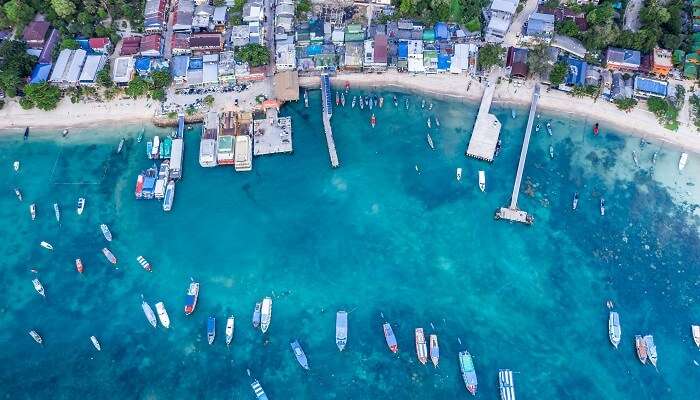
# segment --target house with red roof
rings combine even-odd
[[[31,21],[25,28],[22,35],[23,39],[27,44],[30,49],[42,49],[46,41],[48,32],[50,27],[50,23],[46,21]]]
[[[97,52],[95,53],[109,54],[111,47],[111,42],[109,38],[103,37],[98,38],[91,38],[87,41],[92,51]]]

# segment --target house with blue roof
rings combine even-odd
[[[535,42],[540,41],[548,43],[551,42],[554,32],[554,21],[555,23],[554,15],[535,12],[530,15],[527,22],[524,34],[523,40],[527,42]]]
[[[35,65],[31,74],[30,83],[34,84],[35,83],[39,83],[47,81],[49,77],[52,66],[52,63],[40,63]]]
[[[578,59],[570,57],[566,57],[563,61],[567,64],[568,70],[565,79],[565,84],[571,86],[583,86],[586,84],[586,80],[588,65],[585,61]]]
[[[634,96],[641,98],[647,98],[652,97],[665,98],[668,93],[668,82],[664,80],[655,79],[638,75],[634,80]]]
[[[641,64],[641,53],[636,50],[613,48],[608,48],[606,55],[606,67],[609,69],[634,72],[638,70]]]
[[[434,29],[435,39],[438,40],[446,40],[450,38],[450,32],[447,24],[443,22],[439,22],[434,25],[433,31]]]

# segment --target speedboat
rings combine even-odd
[[[434,143],[432,138],[430,134],[428,132],[427,137],[427,141],[429,146],[433,151],[435,148]]]
[[[613,346],[617,349],[621,339],[621,328],[619,318],[619,313],[612,311],[609,314],[609,339]]]
[[[605,214],[605,202],[604,198],[601,198],[600,201],[600,212],[601,216],[604,216]]]
[[[647,358],[647,349],[645,341],[641,335],[635,335],[635,343],[637,355],[639,359],[642,364],[646,364]]]
[[[20,162],[18,161],[14,161],[13,164],[13,168],[15,172],[19,172],[18,171],[20,167]]]
[[[511,109],[511,115],[514,120],[516,117],[516,113],[515,109]]]
[[[339,350],[339,351],[343,351],[346,345],[347,341],[348,326],[347,325],[347,312],[342,310],[336,313],[336,344]]]
[[[90,337],[90,339],[93,345],[96,349],[97,351],[101,351],[101,346],[99,342],[95,336],[94,335]]]
[[[428,108],[428,110],[432,110],[433,108],[433,104],[434,103],[430,102]]]
[[[85,199],[84,197],[80,197],[78,200],[77,207],[76,211],[78,215],[82,215],[85,205]]]
[[[255,305],[252,321],[253,326],[254,328],[258,328],[260,324],[261,320],[261,302],[257,302]]]
[[[499,383],[499,389],[501,400],[516,400],[513,376],[513,372],[508,369],[503,369],[499,371],[498,375]]]
[[[429,116],[427,119],[427,127],[430,128],[431,128],[431,119]]]
[[[546,123],[546,128],[549,135],[552,136],[552,132],[551,123],[549,122]]]
[[[162,206],[163,210],[167,212],[172,210],[172,206],[174,199],[175,187],[175,183],[172,179],[167,183]]]
[[[27,126],[24,131],[23,136],[23,138],[25,141],[28,140],[30,131],[28,126]]]
[[[226,336],[226,345],[229,346],[233,338],[234,328],[234,324],[235,320],[233,315],[230,315],[227,320],[225,332]]]
[[[647,335],[643,338],[646,345],[647,350],[648,358],[651,364],[655,367],[657,366],[657,352],[652,335]]]
[[[208,343],[209,345],[214,344],[213,343],[215,339],[215,317],[211,316],[209,316],[207,320],[207,337]]]
[[[116,258],[111,251],[107,248],[103,248],[102,251],[104,255],[110,263],[115,264],[117,264],[117,260]]]
[[[64,129],[62,133],[62,137],[64,137],[64,138],[69,134],[69,130],[67,129],[68,128]]]
[[[41,345],[43,345],[43,340],[41,336],[35,331],[33,330],[31,330],[27,333],[33,338],[35,342]]]
[[[169,328],[170,322],[169,317],[165,308],[163,302],[159,302],[155,304],[157,314],[159,319],[162,326],[166,328]]]
[[[81,259],[77,258],[78,259],[75,259],[76,270],[80,273],[82,274],[83,272],[83,265]]]
[[[683,152],[679,160],[678,167],[679,171],[682,171],[685,167],[687,162],[688,156],[688,154],[684,152]]]
[[[691,325],[691,329],[694,342],[699,349],[700,347],[700,325]]]
[[[102,233],[105,239],[109,242],[111,242],[113,237],[107,225],[105,224],[101,224],[100,227]]]
[[[60,209],[58,204],[56,203],[54,203],[53,206],[55,214],[56,221],[59,222],[60,222]]]
[[[356,104],[356,96],[353,96],[351,104],[351,108],[354,108]]]
[[[375,114],[372,114],[370,121],[372,127],[373,129],[376,125],[376,118]]]
[[[124,145],[125,139],[123,138],[121,138],[120,142],[119,142],[117,150],[117,154],[121,153],[122,150]]]
[[[431,333],[430,338],[430,344],[429,348],[431,361],[436,368],[438,367],[439,359],[439,347],[437,335]]]
[[[575,192],[573,198],[572,205],[572,209],[575,210],[577,209],[578,202],[579,200],[579,196],[578,192]]]
[[[418,360],[424,365],[426,364],[428,356],[428,352],[427,345],[425,338],[424,333],[422,328],[415,328],[415,341],[417,356]]]
[[[467,389],[472,395],[476,395],[477,385],[477,377],[476,375],[472,357],[469,352],[465,350],[466,351],[459,352],[459,358],[460,368],[463,380]]]
[[[14,192],[19,201],[22,201],[23,199],[22,195],[19,189],[20,188],[16,188],[15,187]]]
[[[553,145],[550,144],[549,149],[550,158],[553,159],[554,157],[554,149]]]
[[[140,264],[142,268],[149,272],[151,272],[152,271],[150,263],[142,256],[138,256],[136,260]]]
[[[29,208],[30,208],[30,213],[32,221],[34,221],[36,217],[36,207],[35,203],[32,203]]]
[[[651,158],[652,164],[655,164],[658,154],[658,151],[654,151],[654,153],[652,155],[652,160]]]
[[[261,320],[260,324],[262,332],[266,333],[269,327],[271,320],[271,315],[272,299],[269,297],[265,297],[262,302],[261,311]]]
[[[42,284],[39,280],[35,278],[35,279],[32,280],[33,285],[38,294],[42,296],[42,297],[46,297],[44,288]]]
[[[486,182],[485,176],[485,172],[482,170],[481,169],[478,173],[478,177],[479,187],[482,192],[485,192]]]
[[[48,250],[53,250],[53,246],[49,243],[45,241],[41,241],[40,243],[41,247],[42,247]]]
[[[362,111],[364,108],[364,100],[363,96],[360,96],[359,99],[359,106]]]
[[[184,311],[186,315],[192,314],[195,310],[198,299],[199,289],[200,287],[198,282],[192,281],[189,286],[186,295],[187,296]]]
[[[299,340],[295,340],[291,342],[290,343],[291,347],[298,362],[301,366],[303,368],[309,371],[309,367],[307,358],[303,350],[298,341]]]
[[[462,175],[462,169],[461,167],[456,169],[456,177],[457,181],[461,181]]]
[[[369,110],[372,110],[374,105],[374,101],[372,97],[368,96],[367,97],[367,104],[369,108]]]
[[[156,317],[154,312],[150,305],[146,302],[142,300],[142,308],[147,319],[151,326],[155,328],[157,325]]]
[[[340,96],[339,92],[336,91],[335,102],[336,106],[339,106],[340,104]]]
[[[396,339],[391,326],[387,321],[383,325],[383,329],[386,342],[389,348],[393,353],[397,353],[398,351],[398,347]]]

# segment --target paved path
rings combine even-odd
[[[623,29],[632,31],[637,32],[640,27],[639,14],[643,4],[643,0],[629,0],[629,1],[625,10],[623,21]]]

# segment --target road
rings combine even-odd
[[[515,16],[507,34],[504,40],[503,46],[507,48],[511,46],[516,46],[522,33],[524,25],[530,15],[537,10],[538,0],[527,0],[527,1],[522,11]]]
[[[629,0],[629,1],[625,10],[623,21],[623,30],[629,30],[633,32],[637,32],[640,29],[639,14],[643,4],[643,0]]]

